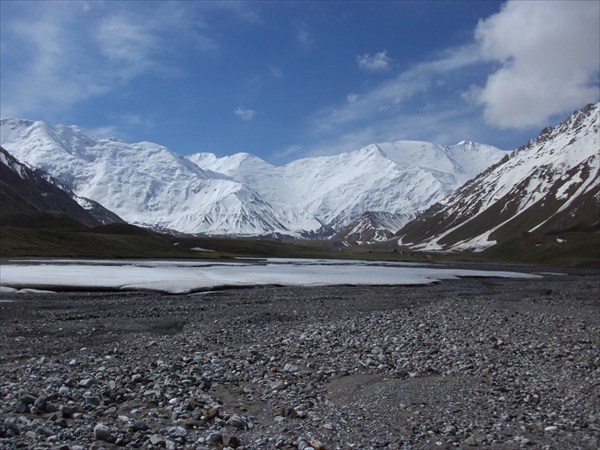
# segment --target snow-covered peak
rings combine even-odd
[[[0,143],[22,161],[49,172],[79,195],[98,201],[131,223],[175,229],[182,232],[232,234],[264,234],[279,233],[297,236],[322,234],[325,230],[332,234],[367,211],[386,211],[409,219],[418,211],[445,197],[462,183],[502,157],[505,153],[498,149],[474,143],[449,147],[418,141],[402,141],[374,144],[352,151],[335,155],[303,158],[281,166],[274,166],[251,154],[242,153],[221,157],[211,153],[199,153],[183,158],[161,145],[149,142],[128,143],[116,140],[91,137],[76,126],[51,126],[42,122],[8,119],[1,122]]]

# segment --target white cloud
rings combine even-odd
[[[434,58],[415,65],[400,73],[393,79],[378,83],[370,89],[360,93],[352,93],[346,96],[345,102],[328,108],[323,108],[311,117],[308,126],[310,138],[314,141],[309,154],[331,154],[343,151],[349,151],[370,143],[406,139],[420,139],[442,144],[453,144],[463,139],[474,139],[478,138],[481,124],[474,121],[472,115],[473,107],[455,99],[445,101],[435,98],[435,112],[427,98],[428,93],[441,88],[446,89],[444,79],[455,75],[480,63],[481,59],[477,47],[471,43],[464,46],[446,50]],[[415,102],[423,104],[418,109],[408,105]],[[459,124],[461,119],[466,120],[469,125],[465,127]]]
[[[258,113],[255,110],[247,109],[241,106],[239,106],[234,110],[234,114],[241,118],[243,120],[249,121],[254,119]]]
[[[390,67],[392,60],[391,58],[387,56],[387,50],[384,50],[374,55],[365,54],[355,57],[360,69],[365,71],[372,72],[380,72],[388,70]]]
[[[145,66],[149,61],[151,55],[158,46],[158,37],[156,33],[138,21],[124,15],[114,15],[105,18],[101,21],[95,33],[95,37],[102,53],[105,56],[110,60],[122,62],[136,66]]]
[[[35,9],[26,4],[14,2],[9,13],[3,10],[2,21],[2,66],[12,68],[2,73],[2,115],[20,117],[43,116],[48,120],[75,104],[104,94],[133,80],[141,74],[178,75],[177,69],[168,63],[178,48],[174,43],[191,41],[199,51],[208,52],[216,49],[216,45],[204,30],[200,17],[187,15],[181,3],[163,3],[148,7],[136,5],[134,10],[125,3],[115,3],[115,7],[107,8],[104,3],[56,2],[35,2]]]
[[[41,5],[35,16],[19,17],[14,20],[3,22],[3,61],[11,61],[12,70],[2,72],[2,116],[26,116],[33,113],[44,113],[51,109],[62,109],[77,101],[87,99],[106,92],[107,88],[105,80],[89,72],[90,57],[80,51],[79,45],[70,32],[74,25],[77,11],[73,11],[59,3],[56,9],[47,8],[47,5]]]
[[[352,103],[356,102],[359,97],[359,95],[355,93],[351,93],[347,95],[346,98],[348,102]]]
[[[299,43],[302,49],[306,51],[310,49],[314,42],[314,36],[312,32],[307,23],[303,22],[296,22],[295,25],[295,34],[297,42]]]
[[[480,22],[476,30],[476,38],[484,58],[501,63],[501,68],[489,75],[485,86],[471,90],[467,95],[484,106],[485,119],[491,124],[503,128],[522,128],[545,125],[550,117],[556,114],[564,114],[598,98],[598,75],[600,67],[600,3],[596,1],[542,2],[509,1],[500,12]]]

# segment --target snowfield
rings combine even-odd
[[[469,277],[542,278],[538,275],[504,271],[471,270],[410,265],[402,263],[385,263],[356,261],[272,259],[260,262],[234,263],[213,263],[182,261],[82,261],[72,260],[8,262],[2,266],[1,288],[4,293],[17,289],[70,290],[147,290],[175,294],[183,294],[225,287],[245,287],[270,285],[293,286],[360,285],[422,285],[450,279]]]

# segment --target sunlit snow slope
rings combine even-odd
[[[516,151],[504,157],[501,161],[461,187],[447,199],[433,206],[398,232],[401,243],[418,249],[437,250],[480,250],[491,246],[498,242],[531,232],[552,233],[568,230],[589,230],[597,227],[600,217],[599,203],[600,199],[599,147],[600,103],[588,105],[554,128],[546,128],[538,137]]]
[[[320,223],[337,231],[367,211],[383,211],[404,216],[406,222],[417,212],[452,193],[456,188],[504,156],[506,152],[487,145],[465,142],[449,147],[415,141],[399,141],[390,143],[373,144],[358,150],[337,155],[305,158],[277,167],[249,154],[237,154],[221,158],[209,153],[195,154],[187,157],[200,167],[223,174],[250,186],[278,212],[282,221],[292,227],[295,223],[305,230],[313,230]]]
[[[500,159],[506,152],[486,145],[463,142],[449,148],[424,142],[403,141],[371,145],[355,151],[332,156],[306,158],[278,167],[245,153],[219,158],[212,154],[200,153],[184,158],[159,145],[147,142],[130,144],[119,140],[93,138],[76,126],[51,126],[42,122],[5,118],[1,123],[0,143],[18,159],[46,171],[67,185],[77,194],[97,201],[131,223],[151,227],[166,228],[188,233],[244,235],[269,235],[275,233],[294,236],[330,236],[366,211],[383,211],[402,214],[408,220],[417,212],[442,199],[463,183]]]

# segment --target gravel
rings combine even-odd
[[[0,309],[0,448],[101,449],[130,448],[157,449],[379,449],[468,448],[597,449],[600,444],[600,290],[598,271],[571,270],[565,275],[545,274],[543,280],[465,279],[427,286],[283,288],[267,287],[221,291],[185,296],[132,293],[3,294]]]

